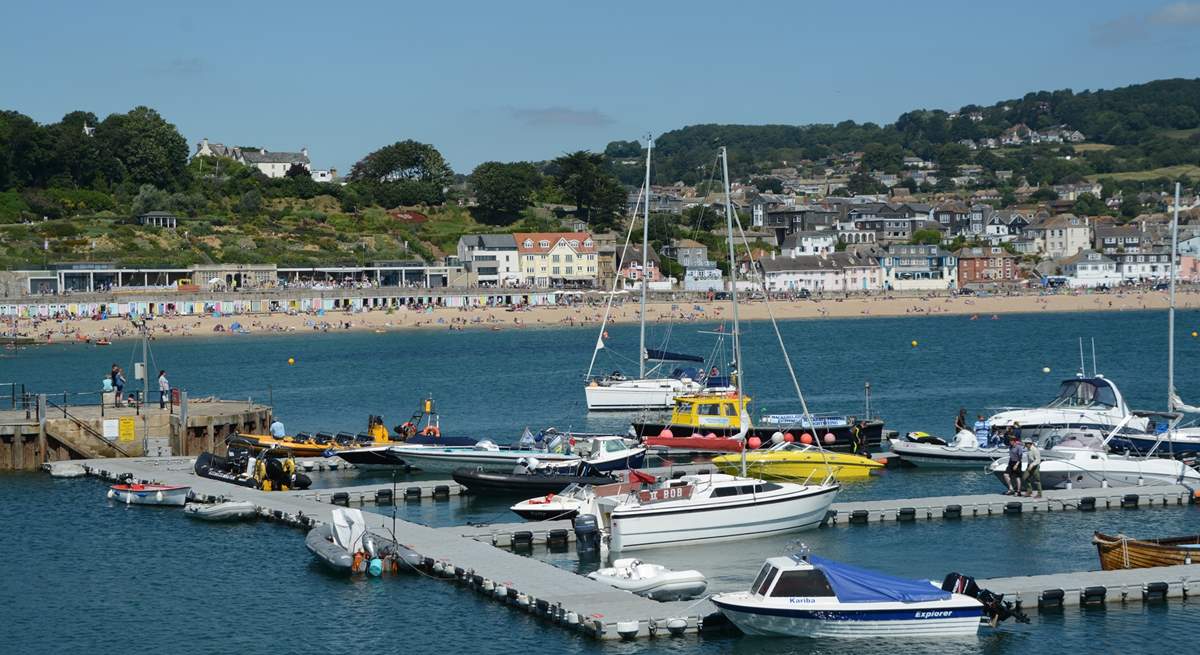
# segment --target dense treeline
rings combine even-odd
[[[664,133],[656,140],[658,180],[698,183],[713,159],[717,145],[729,146],[731,173],[740,178],[764,172],[785,162],[820,161],[834,154],[867,149],[885,150],[882,163],[898,166],[900,158],[908,153],[949,166],[971,159],[957,141],[999,137],[1006,129],[1023,123],[1034,131],[1065,124],[1083,133],[1090,142],[1111,145],[1111,149],[1089,150],[1063,164],[1043,164],[1035,170],[1035,160],[1058,156],[1057,148],[1032,149],[1015,157],[984,157],[985,163],[1030,175],[1034,182],[1056,183],[1071,177],[1200,163],[1200,137],[1185,132],[1200,127],[1200,79],[1169,79],[1110,90],[1075,92],[1068,90],[1029,93],[1022,98],[998,102],[989,107],[968,104],[953,116],[942,110],[916,110],[900,115],[892,125],[844,121],[835,125],[697,125]],[[615,142],[609,147],[622,156],[629,156],[627,142]]]

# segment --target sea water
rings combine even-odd
[[[6,555],[0,569],[1,651],[23,653],[160,651],[174,653],[381,651],[447,653],[485,647],[495,652],[884,653],[890,652],[983,653],[1114,650],[1190,648],[1190,627],[1200,616],[1194,604],[1179,602],[1035,615],[1031,625],[1011,625],[966,641],[844,643],[731,637],[667,639],[634,643],[597,643],[420,575],[378,580],[348,580],[327,574],[312,562],[298,530],[269,523],[199,524],[170,509],[123,506],[104,499],[105,486],[94,480],[62,480],[28,473],[0,475],[0,545]],[[368,414],[383,414],[389,425],[400,423],[431,393],[442,415],[444,433],[512,441],[524,427],[623,431],[630,414],[587,414],[580,385],[596,339],[590,329],[514,329],[497,331],[252,335],[154,341],[151,370],[166,369],[171,382],[192,395],[271,400],[290,431],[362,431]],[[863,384],[871,382],[872,408],[893,429],[948,434],[959,407],[987,414],[1000,406],[1043,404],[1080,367],[1077,337],[1085,337],[1086,368],[1092,373],[1091,338],[1096,340],[1097,369],[1115,380],[1133,407],[1159,410],[1165,405],[1166,323],[1161,313],[1004,315],[998,320],[942,317],[784,322],[781,328],[812,412],[864,413]],[[805,546],[823,555],[896,574],[937,578],[952,570],[979,577],[1033,574],[1097,568],[1092,530],[1152,536],[1199,532],[1197,508],[1045,515],[817,530],[794,536],[638,552],[645,560],[706,572],[714,590],[743,588],[765,557]],[[95,390],[113,362],[131,370],[141,345],[121,341],[108,348],[62,345],[7,351],[0,359],[0,379],[45,392]],[[1000,484],[980,471],[889,470],[873,481],[846,484],[840,500],[996,491]],[[768,323],[744,325],[744,379],[757,407],[780,413],[796,411],[795,395]],[[506,510],[512,499],[469,497],[396,505],[397,517],[436,525],[518,520]],[[1189,335],[1200,314],[1180,312],[1176,386],[1186,401],[1200,397],[1200,374],[1193,365],[1200,343]],[[636,371],[637,328],[611,326],[600,370]],[[671,327],[670,349],[707,355],[717,343],[713,325]],[[321,484],[393,484],[390,473],[341,472],[317,475]],[[599,564],[539,548],[530,556],[585,573]],[[651,346],[663,343],[666,327],[651,329]]]

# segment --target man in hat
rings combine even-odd
[[[1025,451],[1018,436],[1010,435],[1008,462],[1004,477],[1008,489],[1005,495],[1021,495],[1021,485],[1022,481],[1021,472],[1021,466]]]
[[[1042,493],[1043,489],[1040,477],[1040,470],[1041,455],[1040,450],[1032,438],[1026,438],[1024,442],[1025,458],[1025,465],[1024,477],[1026,481],[1026,496],[1030,496],[1038,498],[1042,497]],[[1037,493],[1033,494],[1033,490],[1035,483],[1037,488]]]

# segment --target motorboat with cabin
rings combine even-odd
[[[1200,486],[1200,473],[1181,460],[1152,457],[1152,453],[1145,456],[1124,455],[1108,451],[1108,444],[1114,434],[1119,433],[1123,425],[1119,423],[1105,439],[1096,431],[1075,431],[1060,435],[1050,435],[1042,448],[1039,475],[1043,488],[1054,489],[1179,485]],[[999,458],[988,468],[1001,482],[1005,482],[1007,458]]]
[[[1002,446],[991,446],[981,445],[976,434],[968,430],[960,430],[952,443],[947,443],[943,440],[923,433],[908,433],[902,438],[893,438],[889,440],[890,451],[896,454],[903,461],[919,467],[974,468],[984,467],[999,459],[1007,457],[1007,448]]]
[[[1145,434],[1152,428],[1150,418],[1144,414],[1132,411],[1115,383],[1099,373],[1087,378],[1081,373],[1074,378],[1062,380],[1057,396],[1045,406],[1025,409],[1009,409],[992,415],[987,421],[991,434],[998,435],[1019,427],[1022,438],[1030,437],[1040,442],[1053,433],[1060,433],[1065,430],[1098,430],[1106,434],[1121,424],[1121,432],[1127,434]]]
[[[602,485],[585,485],[571,484],[555,493],[549,493],[524,500],[510,507],[511,511],[526,520],[537,521],[560,519],[571,520],[582,510],[587,508],[594,497],[616,496],[628,493],[639,488],[640,482],[616,482]]]
[[[749,416],[750,397],[734,392],[702,393],[677,397],[669,420],[665,422],[647,418],[632,422],[632,431],[647,447],[679,452],[739,452],[743,446],[740,440],[730,439],[742,430],[742,416]],[[820,444],[825,450],[864,453],[880,448],[884,423],[876,419],[859,419],[844,415],[810,416],[796,415],[769,415],[761,418],[758,425],[748,425],[747,442],[753,447],[771,443],[776,432],[795,441]]]
[[[768,448],[751,451],[745,454],[747,472],[765,480],[806,481],[814,478],[821,479],[829,475],[840,481],[869,479],[871,472],[883,469],[884,464],[868,457],[847,453],[832,452],[810,445],[785,440],[783,435],[777,432],[772,438],[772,443]],[[715,457],[711,460],[723,473],[736,474],[740,469],[740,455],[727,454]]]
[[[975,596],[945,589],[952,584],[950,576],[942,587],[928,580],[901,578],[815,556],[797,554],[767,559],[748,591],[715,594],[710,601],[742,632],[750,635],[825,638],[895,638],[971,636],[977,634],[985,613],[985,602]]]
[[[612,566],[602,568],[588,574],[587,578],[602,582],[618,589],[660,601],[670,601],[687,600],[701,596],[707,587],[707,579],[700,571],[694,570],[674,571],[662,565],[644,562],[635,558],[621,558],[613,561]]]

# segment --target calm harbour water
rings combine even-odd
[[[1033,622],[963,641],[842,643],[724,637],[599,644],[424,577],[347,581],[327,574],[311,562],[299,531],[267,523],[198,526],[175,511],[114,505],[96,480],[54,480],[42,474],[0,475],[0,544],[7,555],[0,580],[0,644],[11,653],[160,651],[174,653],[379,651],[459,652],[485,645],[495,652],[884,653],[1018,653],[1039,650],[1142,650],[1151,636],[1157,649],[1183,650],[1200,611],[1194,603],[1033,616]],[[597,335],[590,329],[226,336],[154,342],[152,368],[167,368],[171,381],[196,396],[271,399],[290,430],[362,430],[368,414],[384,414],[389,426],[403,421],[430,392],[438,402],[445,433],[510,441],[526,426],[623,431],[629,415],[585,413],[580,382]],[[862,412],[864,381],[872,383],[872,408],[895,429],[947,433],[960,405],[972,413],[1046,401],[1079,366],[1077,337],[1095,338],[1100,372],[1113,377],[1135,408],[1164,407],[1166,318],[1158,312],[1114,314],[1040,314],[971,321],[964,317],[799,321],[780,324],[813,411]],[[941,578],[949,569],[984,577],[1095,568],[1098,562],[1088,540],[1095,529],[1151,536],[1200,532],[1200,510],[1187,508],[820,530],[798,536],[818,553],[897,574]],[[94,390],[113,361],[131,370],[136,344],[121,341],[108,348],[63,345],[0,353],[0,381],[17,381],[39,391]],[[640,553],[646,560],[705,571],[714,590],[745,587],[763,558],[794,548],[792,537]],[[866,483],[847,485],[840,499],[916,496],[996,490],[1000,485],[982,473],[899,470]],[[760,410],[795,411],[795,402],[768,323],[747,325],[744,352],[747,387]],[[465,498],[397,506],[400,518],[439,525],[489,520],[511,522],[510,499]],[[1179,313],[1176,384],[1186,401],[1200,400],[1199,341],[1188,336],[1200,323],[1200,312]],[[715,343],[708,326],[676,325],[670,348],[706,354]],[[390,475],[342,472],[320,475],[320,484],[391,484]],[[636,326],[610,327],[609,346],[627,355],[636,351]],[[595,564],[539,550],[532,555],[573,570],[589,571]],[[602,354],[603,370],[631,368]]]

